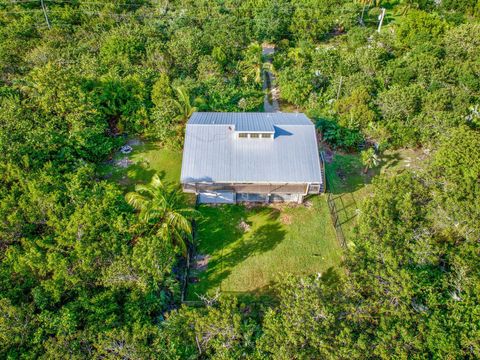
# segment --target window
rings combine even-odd
[[[256,139],[261,138],[271,138],[273,137],[273,133],[253,133],[239,132],[238,134],[238,138],[246,139],[247,138],[252,138]]]

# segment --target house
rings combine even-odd
[[[301,203],[306,195],[321,193],[324,187],[315,128],[311,121],[302,113],[231,113],[195,112],[187,122],[181,174],[181,182],[184,192],[196,193],[199,203],[273,202],[296,202]]]

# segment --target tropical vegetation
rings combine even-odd
[[[365,1],[337,0],[89,0],[2,0],[0,10],[0,359],[108,358],[113,359],[303,359],[480,358],[480,4],[474,0],[389,0]],[[178,190],[148,173],[126,197],[124,186],[102,173],[128,138],[141,138],[176,154],[181,149],[185,122],[193,111],[263,111],[262,43],[274,43],[276,51],[270,69],[275,75],[283,107],[304,111],[316,122],[326,150],[351,153],[365,149],[364,166],[376,169],[375,157],[402,148],[419,149],[426,157],[421,168],[385,173],[371,170],[372,183],[360,207],[348,247],[338,251],[339,268],[309,274],[285,272],[268,288],[268,300],[226,294],[204,299],[204,306],[192,307],[181,303],[186,244],[191,242],[191,219],[197,215],[184,201]],[[387,11],[380,30],[378,20],[383,7]]]

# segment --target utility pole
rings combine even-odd
[[[386,10],[385,8],[380,9],[382,10],[382,11],[378,18],[379,20],[379,24],[377,32],[380,33],[380,32],[383,22]]]
[[[339,85],[337,92],[337,97],[336,99],[338,100],[340,96],[341,88],[342,86],[343,76],[340,76],[340,80]]]
[[[47,25],[48,28],[51,29],[51,27],[48,17],[46,8],[44,2],[44,0],[40,0],[41,5],[45,18]]]

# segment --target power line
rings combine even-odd
[[[175,8],[170,6],[157,9],[162,11],[156,14],[151,12],[147,13],[139,12],[122,12],[118,13],[109,11],[107,12],[76,7],[73,6],[68,8],[68,10],[81,15],[95,15],[104,17],[109,16],[117,20],[121,19],[125,19],[129,17],[137,19],[158,19],[159,16],[166,17],[169,11],[172,15],[180,17],[183,15],[191,15],[192,12],[200,10],[213,10],[202,6],[200,6],[189,8]],[[133,2],[120,4],[95,2],[74,2],[71,0],[41,0],[41,2],[48,1],[55,5],[61,3],[79,5],[85,4],[96,5],[108,5],[119,6],[142,5],[138,10],[154,10],[157,8],[151,6],[152,4],[148,2],[144,3],[137,3]],[[34,13],[40,11],[40,9],[23,9],[14,11],[10,10],[6,11],[0,11],[0,14],[11,14]],[[257,20],[251,16],[236,17],[244,21],[255,21]],[[64,8],[56,8],[48,9],[51,14],[62,12]],[[236,9],[222,7],[217,8],[230,11],[229,15],[235,15]],[[20,0],[10,5],[14,5],[19,2],[28,3],[36,2],[39,0]],[[293,34],[290,31],[285,33],[277,33],[277,35],[284,36],[289,36]],[[50,22],[46,13],[46,9],[42,6],[43,11],[48,25]],[[293,5],[288,9],[301,8],[297,5]],[[68,23],[68,25],[74,26],[81,25]],[[210,16],[209,19],[214,19],[216,16]],[[176,13],[180,11],[180,15]]]
[[[43,0],[46,1],[51,2],[55,4],[60,3],[66,3],[76,5],[90,4],[103,5],[125,6],[138,5],[143,6],[147,6],[151,4],[147,2],[145,3],[138,3],[133,2],[129,3],[124,3],[104,2],[100,2],[98,1],[94,2],[66,0]],[[13,5],[23,4],[36,3],[39,1],[37,0],[15,0],[9,3],[0,3],[0,5],[10,5],[15,6]]]
[[[134,16],[155,17],[159,15],[153,14],[143,14],[136,12],[128,12],[120,13],[97,11],[93,11],[88,9],[73,7],[68,9],[71,11],[103,15],[119,15]],[[191,15],[187,11],[207,10],[211,11],[211,9],[207,8],[200,9],[202,8],[196,7],[198,8],[169,8],[157,9],[162,11],[163,15],[169,12],[181,12],[181,14],[174,14],[178,16],[185,15]],[[0,9],[0,14],[18,14],[34,12],[38,12],[40,9],[23,9],[21,10],[13,10],[1,11]],[[61,11],[65,8],[54,8],[49,10],[50,12],[57,11]],[[155,8],[145,7],[146,10],[155,10]],[[228,15],[236,15],[233,11]],[[107,4],[94,3],[100,5],[105,5]],[[237,10],[235,9],[224,9],[225,10]],[[243,16],[243,19],[248,18]],[[136,10],[143,9],[141,8]],[[250,19],[252,17],[248,17]]]
[[[160,4],[148,2],[131,2],[125,3],[103,2],[96,1],[94,2],[89,1],[61,0],[43,0],[52,3],[52,5],[57,4],[69,4],[81,6],[82,5],[99,5],[106,6],[110,5],[115,6],[141,6],[151,8],[159,5],[169,9],[170,10],[177,10],[181,11],[188,10],[209,10],[220,9],[232,11],[246,9],[241,7],[227,7],[222,5],[214,6],[208,6],[204,4],[194,5],[190,8],[180,7],[175,7],[175,5],[169,4]],[[273,7],[277,9],[285,9],[294,10],[298,9],[313,10],[318,10],[318,6],[291,3],[291,4],[274,5]],[[39,0],[16,0],[9,3],[0,3],[0,5],[10,5],[14,6],[20,4],[36,3]],[[247,10],[257,10],[266,9],[266,7],[258,6],[248,6]]]

